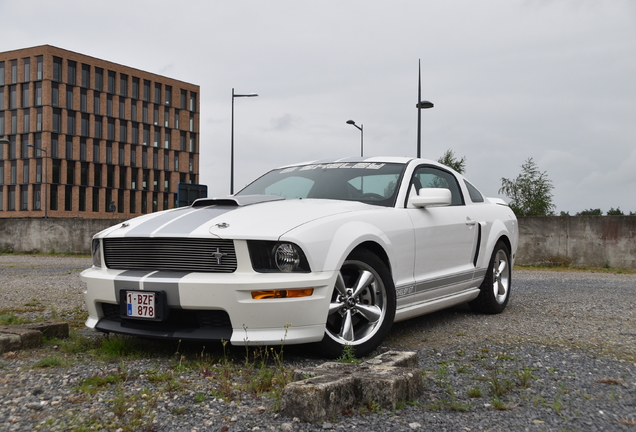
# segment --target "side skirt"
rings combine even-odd
[[[453,306],[467,302],[472,300],[478,296],[480,291],[479,288],[471,288],[456,294],[433,299],[406,307],[402,309],[397,310],[394,322],[406,320],[418,316],[430,313]]]

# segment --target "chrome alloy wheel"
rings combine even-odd
[[[493,283],[492,287],[496,302],[500,304],[504,303],[506,301],[510,285],[510,268],[507,253],[500,248],[495,255],[492,269],[493,275],[492,279]]]
[[[387,297],[386,288],[379,274],[369,265],[361,261],[352,260],[345,261],[338,275],[329,308],[326,330],[327,335],[341,345],[355,345],[360,344],[373,337],[380,328],[385,319],[387,304]]]

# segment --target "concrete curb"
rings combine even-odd
[[[67,338],[69,335],[69,327],[68,323],[60,322],[44,322],[38,323],[10,326],[0,326],[0,354],[5,352],[36,347],[40,345],[44,336],[48,337]]]
[[[283,389],[281,401],[281,413],[285,416],[308,422],[318,422],[326,420],[357,405],[378,404],[382,409],[395,410],[398,402],[415,401],[423,392],[422,374],[417,367],[418,361],[416,352],[402,352],[390,351],[360,364],[348,364],[329,362],[313,368],[294,371],[293,381]]]

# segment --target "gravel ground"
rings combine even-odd
[[[275,399],[247,391],[239,375],[223,376],[222,359],[243,356],[242,348],[209,347],[133,339],[143,354],[108,357],[89,350],[104,337],[79,329],[72,346],[62,344],[0,355],[0,431],[65,430],[239,431],[262,430],[304,431],[360,429],[366,431],[636,431],[636,276],[586,272],[515,271],[511,302],[504,313],[496,316],[476,315],[463,306],[396,324],[379,352],[394,349],[418,351],[425,384],[425,394],[418,400],[389,413],[372,406],[359,406],[321,424],[305,423],[275,414]],[[80,271],[90,265],[90,259],[69,257],[0,256],[0,316],[9,310],[21,317],[63,318],[75,323],[83,316]],[[322,362],[303,347],[287,346],[283,363],[288,368],[314,365]],[[236,388],[221,397],[223,383]]]

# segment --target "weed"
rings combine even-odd
[[[355,356],[355,348],[353,345],[345,344],[342,353],[340,357],[335,360],[340,363],[359,364],[363,362]]]
[[[492,400],[492,405],[494,409],[499,410],[509,410],[510,408],[507,404],[502,401],[499,397],[495,396]]]
[[[516,370],[512,372],[517,378],[520,388],[526,389],[530,387],[530,383],[532,379],[536,379],[536,376],[533,375],[533,368],[525,367],[521,370]]]
[[[67,362],[59,356],[49,356],[51,357],[46,357],[42,359],[35,363],[33,367],[36,368],[62,367],[67,365]]]
[[[474,386],[467,390],[467,395],[471,398],[477,398],[482,396],[482,389],[478,386]]]

